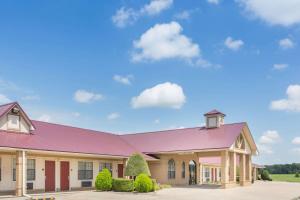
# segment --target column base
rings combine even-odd
[[[251,185],[251,181],[243,181],[239,183],[241,184],[239,185],[243,186],[247,186]]]
[[[222,184],[221,188],[224,189],[236,187],[240,186],[235,182],[230,182],[228,183],[222,183]]]

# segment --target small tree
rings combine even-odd
[[[150,171],[147,163],[143,156],[140,154],[136,153],[131,156],[128,161],[125,170],[125,176],[130,176],[135,177],[139,175],[140,174],[146,174],[147,176],[151,176]]]
[[[95,185],[96,189],[100,191],[110,191],[112,188],[112,177],[110,171],[108,169],[104,168],[101,172],[100,171],[96,178]]]
[[[263,170],[261,175],[261,179],[264,180],[272,181],[272,179],[270,177],[268,170]]]
[[[300,177],[299,172],[296,172],[295,177],[298,178]]]

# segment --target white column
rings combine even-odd
[[[230,182],[231,182],[235,183],[236,181],[236,154],[237,153],[234,152],[230,153]]]
[[[240,163],[239,167],[240,173],[240,179],[239,177],[240,181],[240,185],[244,186],[245,182],[245,180],[246,176],[245,178],[246,170],[246,164],[245,159],[246,161],[245,156],[245,154],[241,154],[240,157]]]

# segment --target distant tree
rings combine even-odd
[[[128,161],[125,170],[125,176],[129,176],[134,177],[134,178],[140,174],[145,174],[149,176],[151,176],[149,168],[147,163],[143,156],[140,154],[136,153],[131,156]]]

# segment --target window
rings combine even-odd
[[[8,117],[8,129],[17,129],[17,131],[20,127],[18,126],[20,126],[19,121],[20,123],[20,116],[16,115],[9,114]]]
[[[12,168],[13,172],[12,174],[13,178],[12,176],[13,181],[16,181],[16,158],[13,158],[12,163]]]
[[[35,159],[27,159],[27,181],[34,181],[35,179]]]
[[[208,120],[208,126],[209,128],[213,127],[217,127],[217,117],[209,117]]]
[[[182,175],[181,173],[182,178],[185,178],[185,162],[182,162]]]
[[[93,179],[93,162],[84,162],[80,161],[79,163],[78,161],[78,179],[81,180],[86,180]]]
[[[175,161],[172,159],[168,161],[168,179],[175,179]]]
[[[112,175],[112,163],[100,163],[99,168],[99,172],[103,170],[104,168],[108,169],[111,173]]]
[[[210,181],[210,168],[206,167],[205,170],[205,181],[208,182]]]

